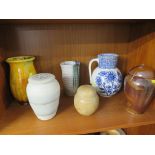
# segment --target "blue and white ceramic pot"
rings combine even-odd
[[[95,87],[97,91],[101,96],[105,97],[109,97],[115,94],[120,90],[122,83],[122,75],[120,71],[117,67],[118,55],[113,53],[107,53],[103,54],[99,54],[98,57],[99,58],[93,59],[89,62],[89,71],[90,83],[91,83],[93,87]],[[94,61],[95,61],[98,63],[98,67],[94,69],[93,73],[91,73],[91,66]]]

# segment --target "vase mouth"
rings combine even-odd
[[[80,65],[80,62],[78,61],[63,61],[65,62],[61,62],[60,65],[61,66],[69,66]]]
[[[36,58],[33,56],[17,56],[15,57],[11,57],[6,59],[6,62],[9,63],[16,63],[25,62],[32,61]]]
[[[98,55],[99,63],[99,68],[110,69],[116,68],[118,60],[118,57],[119,55],[115,53],[103,53]]]
[[[50,73],[40,73],[36,74],[30,77],[28,80],[29,83],[38,84],[43,84],[53,81],[55,79],[55,75],[54,75]]]
[[[139,78],[144,79],[151,80],[155,80],[155,74],[154,70],[150,67],[147,66],[143,64],[139,64],[141,65],[138,65],[134,67],[129,70],[128,75],[130,75],[130,76]]]
[[[115,53],[101,53],[103,54],[98,54],[98,57],[103,57],[101,56],[107,57],[105,56],[110,57],[118,57],[119,55]]]

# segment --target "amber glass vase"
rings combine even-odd
[[[144,113],[151,102],[154,96],[155,84],[155,73],[153,69],[144,65],[140,65],[131,69],[125,79],[124,84],[124,91],[126,96],[128,100],[127,105],[128,108],[127,109],[130,113],[135,114],[140,114]]]
[[[6,62],[9,63],[10,69],[10,83],[11,91],[15,99],[21,103],[22,104],[26,104],[28,101],[26,93],[26,87],[28,82],[28,78],[33,75],[37,73],[36,72],[33,62],[33,60],[36,58],[32,56],[19,56],[17,57],[12,57],[7,59]]]

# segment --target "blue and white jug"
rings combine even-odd
[[[122,83],[122,75],[120,71],[116,66],[117,66],[118,59],[118,55],[113,53],[106,53],[104,54],[100,54],[99,53],[98,58],[92,59],[89,63],[89,76],[91,85],[96,88],[97,92],[102,96],[105,97],[109,97],[115,94],[120,90]],[[98,67],[94,69],[93,73],[91,73],[91,66],[94,61],[95,61],[98,63]]]

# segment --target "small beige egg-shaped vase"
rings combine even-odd
[[[87,116],[88,116],[92,115],[97,109],[99,105],[99,98],[96,92],[95,88],[94,88],[90,85],[83,85],[79,87],[76,94],[75,95],[74,99],[74,103],[75,109],[78,110],[76,111],[82,115]]]

